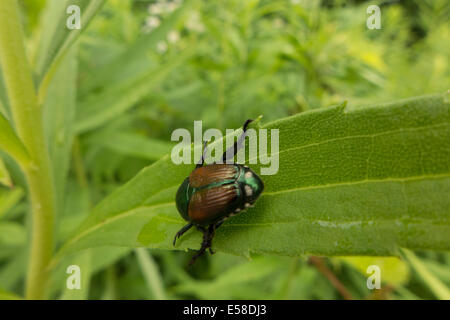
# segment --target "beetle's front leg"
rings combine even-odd
[[[211,248],[213,239],[215,234],[215,230],[223,223],[225,219],[220,220],[220,221],[210,225],[207,227],[197,226],[198,230],[200,230],[203,234],[203,239],[201,247],[193,257],[189,263],[189,267],[190,266],[197,260],[197,258],[204,254],[204,252],[208,249],[210,253],[210,254],[214,254],[214,252]]]
[[[208,248],[211,255],[215,253],[212,249],[212,240],[215,234],[215,230],[220,227],[225,220],[226,219],[223,219],[218,222],[210,226],[211,228],[210,234],[211,233],[210,237],[209,246]]]
[[[201,231],[203,234],[203,240],[201,246],[201,247],[197,252],[191,259],[188,265],[189,266],[190,266],[202,255],[203,255],[206,250],[210,245],[210,239],[209,241],[210,233],[210,227],[204,228],[206,227],[198,226],[197,225],[197,229]]]
[[[173,241],[173,245],[175,246],[177,238],[178,239],[179,238],[193,226],[193,225],[194,224],[190,223],[186,225],[181,228],[176,234]]]

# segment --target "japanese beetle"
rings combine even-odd
[[[243,143],[248,125],[252,120],[248,119],[243,126],[243,133],[237,142],[234,143],[233,149],[232,153],[227,150],[223,155],[223,164],[215,164],[204,165],[204,159],[206,152],[206,143],[201,161],[191,173],[184,181],[179,188],[176,195],[176,205],[180,214],[188,223],[176,233],[173,243],[175,247],[176,240],[181,237],[184,233],[194,226],[203,233],[203,239],[200,250],[194,256],[188,265],[192,265],[198,257],[202,255],[208,248],[211,254],[213,254],[211,247],[215,231],[226,219],[253,205],[264,189],[263,181],[249,168],[240,164],[235,163],[231,164],[225,164],[229,154],[234,158],[237,153],[239,145]]]

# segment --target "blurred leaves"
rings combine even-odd
[[[0,184],[11,187],[12,185],[12,183],[10,175],[2,159],[0,157]]]
[[[157,300],[162,300],[166,299],[166,294],[163,285],[162,279],[158,267],[150,253],[146,250],[142,248],[136,248],[135,251],[138,261],[145,279],[150,292],[151,292],[153,298]]]
[[[394,286],[399,286],[404,285],[408,282],[409,278],[409,269],[407,264],[403,261],[398,258],[394,257],[370,257],[356,256],[354,257],[340,257],[339,259],[353,266],[366,277],[371,275],[367,273],[367,268],[372,265],[376,265],[380,268],[381,280],[382,282],[387,283]]]
[[[26,238],[26,234],[25,230],[23,226],[17,223],[9,222],[0,222],[0,245],[24,245]]]
[[[239,264],[237,266],[230,268],[212,281],[188,281],[174,288],[175,292],[179,294],[194,294],[200,299],[243,299],[250,294],[257,299],[264,299],[271,298],[261,293],[249,291],[248,283],[254,282],[263,279],[267,279],[269,275],[274,274],[282,265],[281,261],[273,258],[257,257],[248,262]]]
[[[40,85],[38,93],[41,101],[45,98],[47,87],[57,67],[69,49],[84,30],[86,30],[91,20],[102,6],[106,0],[49,0],[48,7],[45,11],[45,15],[43,20],[45,24],[43,28],[44,32],[42,34],[41,44],[37,60],[36,71]],[[81,28],[72,30],[66,27],[66,23],[68,16],[66,9],[71,5],[76,5],[80,8],[81,20]]]
[[[44,122],[46,135],[50,156],[52,161],[53,173],[57,195],[57,203],[60,211],[64,201],[67,176],[70,164],[70,157],[72,148],[76,103],[76,78],[77,72],[76,47],[72,47],[66,55],[56,71],[48,89],[48,95],[45,101],[44,116]]]
[[[420,259],[416,257],[414,253],[409,250],[402,250],[402,254],[410,264],[414,270],[419,275],[420,279],[426,283],[428,288],[435,294],[436,298],[444,300],[450,300],[450,291],[445,284],[444,284],[434,275],[429,271],[424,263]]]
[[[121,82],[126,82],[123,80],[135,80],[149,73],[149,67],[155,67],[156,63],[151,53],[156,49],[158,43],[165,40],[170,31],[177,28],[177,25],[185,19],[187,11],[195,4],[196,0],[188,0],[183,2],[183,5],[170,15],[154,30],[150,33],[144,34],[139,34],[135,42],[128,46],[121,52],[106,63],[100,60],[98,68],[94,69],[95,77],[90,77],[80,85],[80,95],[84,97],[88,92],[97,92],[108,89],[112,86],[119,86]],[[130,10],[131,6],[127,8],[121,8]]]
[[[165,154],[171,151],[170,134],[176,128],[191,128],[193,120],[203,120],[204,128],[238,128],[245,119],[263,115],[268,128],[281,127],[280,172],[275,176],[263,176],[267,189],[255,208],[228,221],[219,231],[214,243],[216,250],[255,257],[251,260],[222,253],[200,259],[193,269],[184,271],[190,252],[138,249],[151,256],[166,298],[215,298],[333,299],[341,297],[325,277],[301,259],[270,256],[287,253],[296,255],[317,252],[332,254],[352,252],[371,256],[325,259],[354,297],[377,298],[366,288],[365,264],[381,264],[383,286],[396,289],[381,296],[385,298],[411,299],[445,297],[434,280],[450,286],[448,253],[418,252],[415,263],[390,257],[371,257],[380,254],[398,254],[397,244],[417,248],[448,248],[448,136],[448,109],[439,110],[434,103],[399,102],[394,113],[376,113],[393,107],[366,107],[426,93],[442,92],[450,89],[449,55],[450,49],[449,2],[445,0],[417,0],[379,3],[382,11],[382,30],[366,29],[366,1],[347,3],[340,1],[248,1],[62,0],[21,1],[29,57],[34,63],[35,82],[43,105],[46,136],[53,164],[58,204],[58,245],[74,240],[68,251],[109,244],[65,255],[52,273],[51,298],[156,298],[144,281],[151,273],[144,259],[129,254],[134,246],[173,249],[169,241],[182,224],[172,200],[179,184],[193,167],[173,165]],[[28,208],[25,183],[18,167],[9,154],[20,163],[28,162],[27,152],[16,135],[3,82],[0,75],[0,178],[0,190],[0,219],[10,244],[0,243],[0,289],[0,299],[22,294],[22,282],[26,274],[27,246],[23,238]],[[65,291],[66,267],[75,263],[86,267],[82,293]],[[67,5],[79,4],[82,16],[82,30],[66,29]],[[184,236],[177,249],[197,248],[201,240],[197,232],[191,231]],[[339,104],[348,99],[348,106],[323,109],[317,119],[309,113],[293,118],[285,118],[310,109]],[[442,125],[422,130],[418,128],[443,120]],[[436,279],[424,276],[420,264]],[[102,200],[89,217],[89,207]],[[343,138],[354,133],[363,137]],[[344,121],[352,116],[353,126]],[[448,106],[448,91],[443,103]]]
[[[0,185],[0,219],[21,200],[24,194],[24,191],[20,188],[17,187],[12,189],[8,189],[2,188]]]
[[[18,300],[22,299],[22,298],[13,293],[7,291],[0,288],[0,300]]]
[[[84,102],[80,105],[80,110],[76,128],[78,133],[93,129],[111,120],[130,108],[134,106],[137,102],[143,98],[161,81],[177,66],[181,64],[192,54],[193,50],[187,50],[155,70],[153,69],[148,70],[143,74],[137,74],[136,76],[128,78],[124,81],[115,85],[112,85],[107,89],[99,94],[95,94],[88,96]]]
[[[127,155],[127,156],[141,158],[155,161],[169,153],[174,145],[167,142],[144,137],[144,136],[136,133],[108,132],[105,134],[96,135],[94,139],[90,139],[90,143],[103,146],[117,153]]]

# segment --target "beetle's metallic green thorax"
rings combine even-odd
[[[241,168],[241,173],[237,181],[243,190],[243,194],[245,195],[245,202],[248,203],[253,204],[262,192],[264,188],[264,185],[262,181],[250,168],[241,166],[239,164],[240,170]]]

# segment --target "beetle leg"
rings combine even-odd
[[[242,146],[244,142],[246,136],[245,133],[247,130],[249,124],[254,120],[251,119],[247,119],[243,126],[243,134],[239,137],[238,141],[235,142],[234,145],[225,151],[222,157],[222,162],[226,164],[226,161],[235,157],[238,151]],[[229,153],[233,153],[230,156]]]
[[[209,236],[208,243],[208,249],[211,255],[215,253],[212,249],[211,247],[212,245],[212,240],[215,234],[216,226],[218,224],[214,224],[210,226]]]
[[[219,221],[214,225],[214,230],[218,230],[216,229],[219,228],[223,223],[226,219],[223,219]]]
[[[190,266],[202,255],[203,255],[206,250],[209,246],[210,241],[209,240],[209,228],[205,228],[200,226],[197,226],[198,229],[203,232],[203,238],[202,242],[201,247],[191,259],[188,265],[189,266]]]
[[[177,238],[178,239],[179,238],[193,226],[193,225],[194,224],[190,223],[184,226],[177,232],[173,241],[173,245],[175,246]]]
[[[214,224],[212,224],[206,228],[201,226],[197,226],[198,230],[200,230],[203,234],[203,238],[202,242],[201,247],[197,252],[192,258],[187,266],[191,266],[197,259],[199,257],[204,254],[207,249],[209,250],[210,254],[214,254],[215,252],[211,249],[212,243],[212,241],[215,235],[215,231],[225,220],[226,219],[222,219]]]
[[[208,248],[211,255],[215,253],[212,249],[211,247],[212,245],[212,240],[215,234],[215,230],[220,227],[225,220],[224,218],[216,223],[210,226],[211,228],[210,235],[209,248]]]
[[[245,133],[247,131],[248,125],[252,122],[254,121],[251,119],[247,119],[243,126],[243,132]]]

